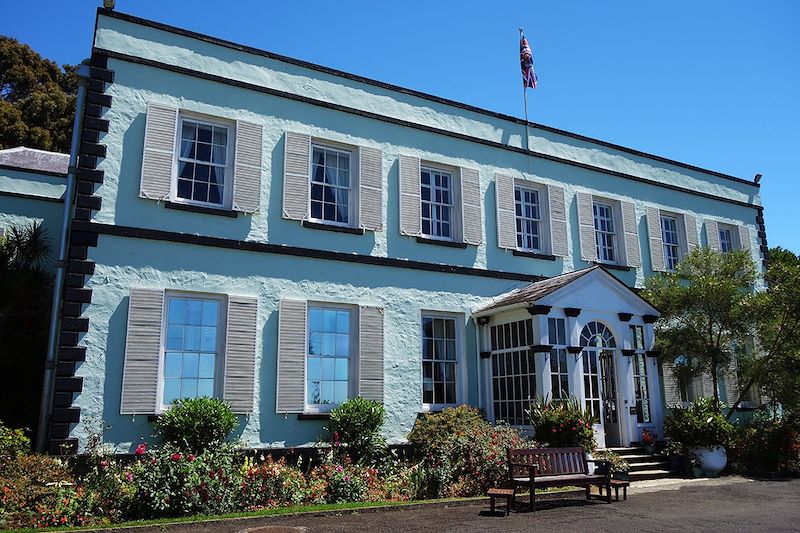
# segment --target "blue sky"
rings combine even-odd
[[[800,225],[792,216],[797,210],[800,160],[800,2],[724,0],[655,2],[627,1],[602,2],[446,1],[319,1],[289,2],[177,0],[117,0],[117,10],[521,117],[523,114],[518,58],[518,26],[523,26],[531,43],[541,86],[529,94],[530,120],[579,133],[748,179],[762,172],[762,191],[769,243],[800,252]],[[35,3],[1,0],[0,34],[12,36],[59,63],[77,63],[89,54],[97,0],[41,0]]]

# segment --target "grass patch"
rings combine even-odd
[[[12,533],[52,531],[70,531],[108,529],[154,526],[172,524],[183,524],[201,522],[207,522],[235,519],[268,517],[299,514],[326,512],[346,512],[377,508],[400,507],[453,502],[465,502],[483,500],[485,496],[447,498],[424,500],[361,502],[355,502],[332,504],[305,504],[254,511],[247,511],[216,515],[197,515],[136,520],[103,525],[72,527],[30,528],[8,530],[0,528],[0,531]],[[579,490],[575,487],[555,487],[541,490],[537,490],[537,494],[551,494]],[[519,492],[516,496],[527,496],[529,492]]]

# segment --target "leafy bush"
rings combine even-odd
[[[539,399],[535,400],[531,405],[529,413],[534,430],[534,435],[539,442],[547,443],[547,447],[581,447],[588,452],[593,452],[596,448],[595,434],[592,426],[593,418],[580,404],[574,397],[565,402],[545,402]]]
[[[479,495],[490,487],[496,486],[507,479],[507,449],[512,448],[522,448],[532,445],[514,429],[504,424],[493,425],[485,420],[478,409],[462,405],[454,408],[446,408],[441,413],[428,414],[417,420],[408,438],[424,458],[416,475],[426,497]]]
[[[257,465],[251,460],[247,460],[242,468],[243,472],[240,489],[238,496],[241,508],[252,510],[277,507],[278,506],[303,503],[307,496],[307,484],[302,471],[298,468],[287,465],[285,459],[274,460],[271,456],[267,456]]]
[[[330,503],[340,503],[360,501],[371,499],[382,499],[382,493],[378,488],[377,470],[371,467],[366,467],[352,464],[347,457],[342,463],[337,461],[329,454],[326,461],[312,470],[309,476],[309,485],[315,489],[310,496],[312,501]]]
[[[612,473],[624,473],[630,471],[630,464],[618,454],[610,450],[593,451],[592,457],[596,459],[600,459],[608,461],[611,474]]]
[[[61,489],[75,486],[75,479],[66,464],[53,457],[41,455],[21,455],[0,458],[0,486],[3,490],[0,494],[0,516],[7,527],[30,527],[37,525],[38,513],[56,509],[60,502],[59,494]],[[59,525],[81,525],[71,520],[69,524],[65,521]],[[53,511],[49,515],[56,515]]]
[[[5,456],[20,456],[30,451],[30,439],[27,437],[22,429],[11,429],[0,422],[0,457]]]
[[[718,413],[713,409],[711,400],[707,398],[699,398],[690,406],[686,408],[680,407],[675,407],[671,415],[666,418],[664,423],[665,433],[674,441],[688,448],[708,448],[718,446],[727,447],[732,435],[733,427],[724,416]]]
[[[237,494],[241,484],[241,468],[236,461],[236,450],[231,444],[223,444],[197,455],[169,447],[140,454],[130,470],[130,480],[135,488],[135,505],[132,512],[141,517],[151,517],[196,514],[219,514],[236,510]]]
[[[380,432],[385,420],[385,413],[383,405],[377,402],[357,397],[346,401],[331,411],[329,427],[334,445],[341,443],[345,444],[348,455],[354,463],[374,463],[386,447],[386,443]]]
[[[732,464],[742,470],[759,473],[768,472],[772,473],[776,472],[788,474],[800,474],[800,424],[788,417],[774,417],[765,411],[761,411],[744,425],[734,430],[729,452],[729,458]]]
[[[167,445],[177,448],[181,451],[187,453],[199,454],[215,447],[226,441],[229,435],[238,426],[238,419],[227,404],[220,399],[204,397],[179,400],[156,421],[155,425],[157,433]]]

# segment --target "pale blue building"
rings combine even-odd
[[[670,384],[663,394],[651,327],[659,312],[636,293],[648,275],[668,269],[693,247],[744,248],[760,263],[766,244],[757,183],[533,123],[528,137],[520,119],[103,9],[98,12],[70,243],[70,267],[63,301],[59,361],[73,363],[74,375],[58,375],[49,432],[51,449],[63,444],[82,446],[104,423],[111,426],[104,438],[124,453],[152,434],[149,419],[164,411],[175,398],[205,394],[225,398],[241,416],[240,438],[250,447],[305,446],[324,434],[326,412],[344,399],[358,395],[384,402],[387,414],[386,434],[390,442],[401,443],[420,413],[466,402],[484,408],[489,418],[525,427],[524,410],[530,397],[576,397],[597,415],[600,444],[625,446],[638,441],[645,426],[661,434],[664,406],[681,400],[681,390]]]

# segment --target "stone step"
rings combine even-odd
[[[628,455],[620,456],[624,459],[630,464],[641,463],[656,461],[666,461],[666,457],[659,455],[638,454],[634,455]]]
[[[638,472],[654,470],[668,470],[668,461],[652,461],[650,462],[638,463],[634,463],[630,464],[630,468],[629,472]]]
[[[674,473],[668,470],[664,469],[655,469],[651,470],[647,470],[634,472],[629,472],[629,477],[631,481],[636,481],[660,479],[675,477]]]
[[[642,447],[635,446],[637,447],[610,447],[605,450],[611,451],[620,455],[631,454],[643,454],[644,452]]]

